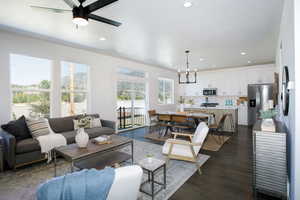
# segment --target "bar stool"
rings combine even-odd
[[[149,131],[151,133],[152,133],[157,130],[158,122],[158,118],[156,112],[156,110],[149,110],[148,113],[150,122]]]
[[[227,116],[229,120],[231,131],[232,129],[232,133],[236,132],[235,131],[235,127],[232,113],[228,113]]]
[[[169,128],[170,130],[171,125],[170,123],[171,119],[171,115],[167,114],[159,114],[158,117],[159,133],[160,137],[165,137],[163,136],[167,135]],[[165,131],[162,130],[166,129],[165,130]]]

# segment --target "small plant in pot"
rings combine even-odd
[[[147,154],[146,157],[149,163],[152,163],[153,159],[154,155],[153,157],[153,154]]]
[[[179,100],[178,101],[179,105],[180,103],[180,112],[184,112],[184,106],[185,100],[183,96],[180,96]]]
[[[273,118],[277,115],[277,111],[274,109],[270,109],[268,110],[261,110],[260,113],[260,118],[262,119],[261,128],[263,131],[267,131],[274,132],[275,130],[275,124]]]
[[[187,103],[190,107],[194,105],[194,100],[193,99],[189,99],[187,102]]]

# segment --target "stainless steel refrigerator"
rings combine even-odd
[[[249,84],[248,87],[248,101],[249,99],[248,106],[248,125],[251,126],[255,124],[260,115],[260,113],[259,111],[263,109],[265,104],[269,104],[269,100],[273,100],[273,84]]]

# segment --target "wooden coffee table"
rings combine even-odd
[[[77,144],[72,144],[54,149],[54,174],[56,177],[57,156],[61,156],[70,163],[71,172],[73,172],[75,167],[79,169],[92,169],[90,168],[102,169],[108,166],[112,166],[113,164],[125,162],[130,159],[133,164],[133,140],[129,138],[116,135],[111,136],[112,143],[108,144],[100,144],[102,145],[95,144],[90,141],[87,148],[78,148]],[[117,151],[127,146],[131,146],[131,154],[126,153]]]

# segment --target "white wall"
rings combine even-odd
[[[218,95],[223,96],[247,96],[247,88],[248,84],[263,83],[273,83],[274,81],[275,64],[267,64],[265,65],[259,65],[247,67],[224,69],[209,71],[202,71],[198,72],[197,84],[185,85],[180,85],[179,95],[184,96],[201,96],[203,88],[218,88]]]
[[[300,71],[299,67],[295,67],[300,65],[300,61],[299,56],[296,57],[295,55],[299,55],[300,51],[300,14],[299,16],[300,6],[299,1],[289,0],[285,0],[281,24],[280,32],[280,36],[278,42],[276,65],[277,65],[277,70],[280,75],[280,87],[283,79],[281,78],[282,72],[282,68],[287,65],[289,69],[290,80],[295,82],[295,89],[290,91],[290,100],[289,115],[284,117],[281,108],[280,111],[280,119],[282,119],[286,125],[288,129],[288,157],[289,187],[289,191],[290,199],[293,200],[300,199],[300,153],[300,122],[299,124],[300,116],[300,90],[299,92],[300,85],[300,81],[295,79],[297,75],[299,78]],[[280,44],[282,44],[282,50],[280,50]],[[279,100],[280,104],[282,102]]]
[[[117,76],[116,69],[119,67],[124,67],[141,70],[148,73],[149,108],[160,110],[176,110],[176,105],[159,105],[157,100],[158,94],[158,77],[162,77],[174,79],[175,84],[175,88],[177,88],[177,76],[175,71],[160,68],[135,62],[128,60],[109,56],[86,50],[74,48],[55,43],[29,37],[4,31],[0,31],[0,125],[10,120],[10,111],[11,97],[9,72],[10,70],[9,56],[11,53],[49,59],[53,61],[53,67],[58,69],[60,65],[60,61],[68,61],[90,65],[90,76],[91,86],[90,111],[93,113],[98,113],[105,119],[116,120],[116,90]],[[53,116],[57,116],[59,112],[59,108],[53,108]],[[54,99],[59,99],[59,93],[54,91],[53,95]],[[177,99],[177,93],[175,89],[175,99]],[[55,77],[59,77],[57,73]]]

